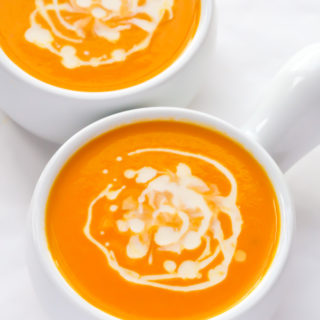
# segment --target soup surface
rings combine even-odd
[[[9,1],[0,1],[0,46],[12,61],[31,75],[49,84],[68,89],[82,91],[108,91],[130,87],[150,79],[160,73],[173,63],[181,54],[195,34],[199,21],[201,5],[201,0],[30,0],[11,0]]]
[[[256,286],[265,274],[274,256],[278,242],[280,224],[277,200],[272,186],[265,172],[250,154],[239,145],[223,135],[197,125],[168,121],[138,123],[118,128],[95,139],[76,152],[59,173],[50,193],[47,205],[46,226],[48,245],[56,265],[68,283],[85,299],[96,307],[121,319],[205,319],[221,313],[240,301]]]

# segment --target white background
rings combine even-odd
[[[209,67],[210,75],[205,79],[205,83],[200,93],[192,104],[193,108],[213,114],[240,126],[256,109],[265,89],[281,65],[297,51],[307,45],[320,40],[320,0],[217,0],[218,37],[216,49]],[[27,208],[33,189],[43,167],[55,150],[56,146],[36,138],[13,123],[4,115],[0,113],[0,320],[46,320],[32,289],[25,262],[24,251]],[[285,176],[293,195],[297,210],[297,229],[293,251],[293,263],[284,273],[288,289],[273,320],[280,320],[320,319],[320,189],[320,148],[318,147],[290,170]],[[28,112],[27,104],[24,109]]]

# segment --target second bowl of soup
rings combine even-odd
[[[41,0],[25,2],[21,1],[6,1],[0,4],[0,73],[2,80],[1,91],[5,101],[3,108],[18,122],[31,131],[50,140],[61,142],[84,125],[100,116],[126,108],[168,103],[172,105],[185,105],[193,96],[199,87],[210,53],[207,43],[212,42],[213,36],[207,37],[212,19],[212,0],[146,0],[142,1],[128,0],[71,0],[63,1]],[[23,111],[27,107],[30,116],[24,117]],[[60,131],[54,130],[59,123]],[[19,90],[18,96],[15,90]]]

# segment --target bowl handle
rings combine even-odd
[[[314,44],[304,49],[295,55],[280,71],[274,79],[262,100],[262,103],[256,113],[248,121],[243,127],[246,134],[252,137],[265,147],[265,148],[275,160],[283,171],[287,170],[296,162],[320,142],[320,44]]]

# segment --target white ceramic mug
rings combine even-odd
[[[200,88],[202,78],[211,55],[211,49],[215,38],[214,34],[208,34],[214,29],[214,0],[201,0],[202,7],[199,25],[194,37],[179,58],[163,72],[148,81],[129,88],[107,92],[84,92],[68,90],[56,87],[43,82],[31,76],[15,65],[0,48],[0,85],[1,107],[10,117],[26,129],[39,136],[57,143],[61,143],[82,128],[94,121],[113,113],[134,108],[159,105],[167,105],[183,107],[189,103]]]
[[[294,228],[294,211],[287,186],[280,166],[284,171],[304,153],[320,140],[320,92],[317,87],[320,79],[320,45],[307,49],[292,59],[282,70],[276,78],[264,101],[264,106],[257,110],[257,114],[249,121],[243,129],[238,129],[223,121],[209,115],[189,110],[164,107],[140,109],[125,112],[108,117],[92,124],[75,135],[60,148],[50,161],[43,172],[36,187],[31,204],[30,215],[30,231],[28,257],[30,270],[36,290],[44,305],[54,319],[83,320],[107,320],[116,319],[93,306],[78,295],[67,283],[59,272],[54,263],[47,246],[45,230],[45,208],[49,192],[58,173],[69,158],[80,148],[85,144],[96,137],[114,128],[143,120],[166,119],[173,121],[186,121],[212,128],[238,142],[255,157],[267,173],[272,183],[278,199],[281,216],[281,225],[279,245],[273,261],[264,277],[248,296],[227,311],[211,319],[214,320],[264,320],[269,319],[283,292],[279,276],[284,268],[288,256]],[[271,156],[275,157],[277,164]]]

